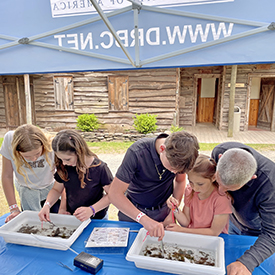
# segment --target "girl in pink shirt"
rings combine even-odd
[[[217,236],[221,233],[228,233],[229,214],[232,213],[231,206],[231,200],[227,194],[221,194],[218,189],[218,185],[215,178],[216,166],[215,161],[207,156],[200,154],[192,170],[188,173],[188,177],[190,185],[187,186],[185,190],[184,201],[184,206],[182,211],[178,209],[179,203],[174,197],[170,197],[167,201],[167,205],[173,212],[176,219],[180,225],[176,223],[169,224],[165,229],[170,231],[174,231],[197,234],[210,235]]]

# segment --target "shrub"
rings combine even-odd
[[[179,127],[174,125],[171,125],[170,131],[173,133],[174,132],[176,132],[184,130],[183,127]]]
[[[134,118],[134,128],[140,133],[145,134],[150,133],[156,130],[157,128],[157,124],[156,126],[157,121],[156,117],[158,116],[156,115],[151,114],[145,113],[147,114],[139,114],[141,115],[136,114],[136,118]]]
[[[95,114],[81,114],[83,115],[79,115],[77,119],[77,129],[87,132],[91,132],[98,129],[99,127],[98,119],[97,118]]]

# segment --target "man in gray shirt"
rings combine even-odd
[[[212,153],[212,156],[218,164],[216,174],[220,191],[228,191],[232,199],[233,210],[230,219],[229,234],[236,234],[243,235],[258,236],[258,238],[253,246],[248,250],[238,259],[227,267],[227,275],[234,275],[238,274],[245,275],[251,275],[254,269],[275,252],[275,163],[262,155],[252,148],[243,144],[235,142],[226,142],[215,147]]]

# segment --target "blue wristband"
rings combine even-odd
[[[96,213],[94,208],[92,207],[94,206],[90,206],[91,210],[92,208],[93,213],[92,217],[94,217]]]

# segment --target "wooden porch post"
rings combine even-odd
[[[179,127],[179,101],[180,85],[180,68],[176,68],[176,89],[175,106],[175,111],[173,119],[173,125]]]
[[[26,118],[27,124],[32,124],[32,117],[31,102],[30,85],[30,83],[29,74],[24,74],[24,82],[25,90],[26,106]]]
[[[231,77],[230,92],[229,106],[228,125],[228,137],[233,137],[234,118],[234,114],[235,96],[235,91],[237,72],[237,65],[232,65]]]

